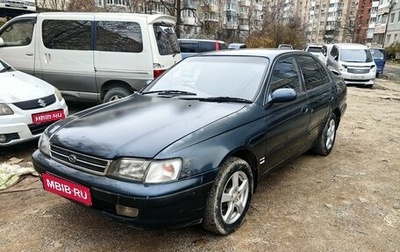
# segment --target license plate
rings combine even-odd
[[[60,178],[52,175],[43,173],[42,178],[43,185],[45,190],[63,197],[77,201],[86,205],[91,206],[92,202],[91,196],[89,188]]]
[[[60,110],[50,111],[41,113],[33,114],[32,117],[32,121],[35,125],[48,122],[56,121],[62,119],[66,118],[65,117],[64,111],[62,109]]]

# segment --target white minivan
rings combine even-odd
[[[125,13],[89,13],[53,12],[52,13],[26,14],[12,19],[0,28],[0,57],[19,70],[36,76],[50,83],[59,89],[67,100],[106,102],[118,99],[129,95],[135,91],[141,89],[148,81],[157,77],[164,71],[181,60],[179,44],[174,29],[176,19],[171,16],[159,14],[154,15]]]
[[[374,60],[370,51],[368,47],[360,44],[350,43],[334,43],[331,48],[327,55],[327,65],[329,69],[333,69],[340,72],[346,84],[361,85],[369,87],[373,86],[376,75],[376,66]]]

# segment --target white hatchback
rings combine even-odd
[[[35,77],[16,70],[5,62],[0,59],[0,146],[5,146],[18,143],[39,137],[46,127],[55,121],[65,118],[68,114],[68,107],[60,92],[54,87],[48,83]]]

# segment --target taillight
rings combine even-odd
[[[154,79],[155,79],[161,75],[165,70],[166,69],[162,69],[160,64],[158,63],[154,63],[153,66],[153,75]]]
[[[220,50],[220,46],[218,42],[215,42],[216,46],[216,51]]]

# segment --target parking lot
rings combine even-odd
[[[330,156],[324,157],[305,154],[288,165],[264,178],[253,198],[250,210],[243,226],[236,232],[226,237],[216,236],[205,231],[199,225],[175,230],[157,230],[149,231],[137,230],[108,219],[96,212],[44,191],[37,177],[29,176],[14,186],[6,190],[0,191],[0,242],[2,251],[170,251],[400,251],[400,189],[399,185],[400,171],[400,83],[384,79],[378,79],[373,89],[348,87],[348,108],[339,129],[334,149]],[[12,157],[22,159],[19,165],[30,167],[30,154],[36,147],[35,141],[22,145],[0,150],[0,162],[8,162]]]

